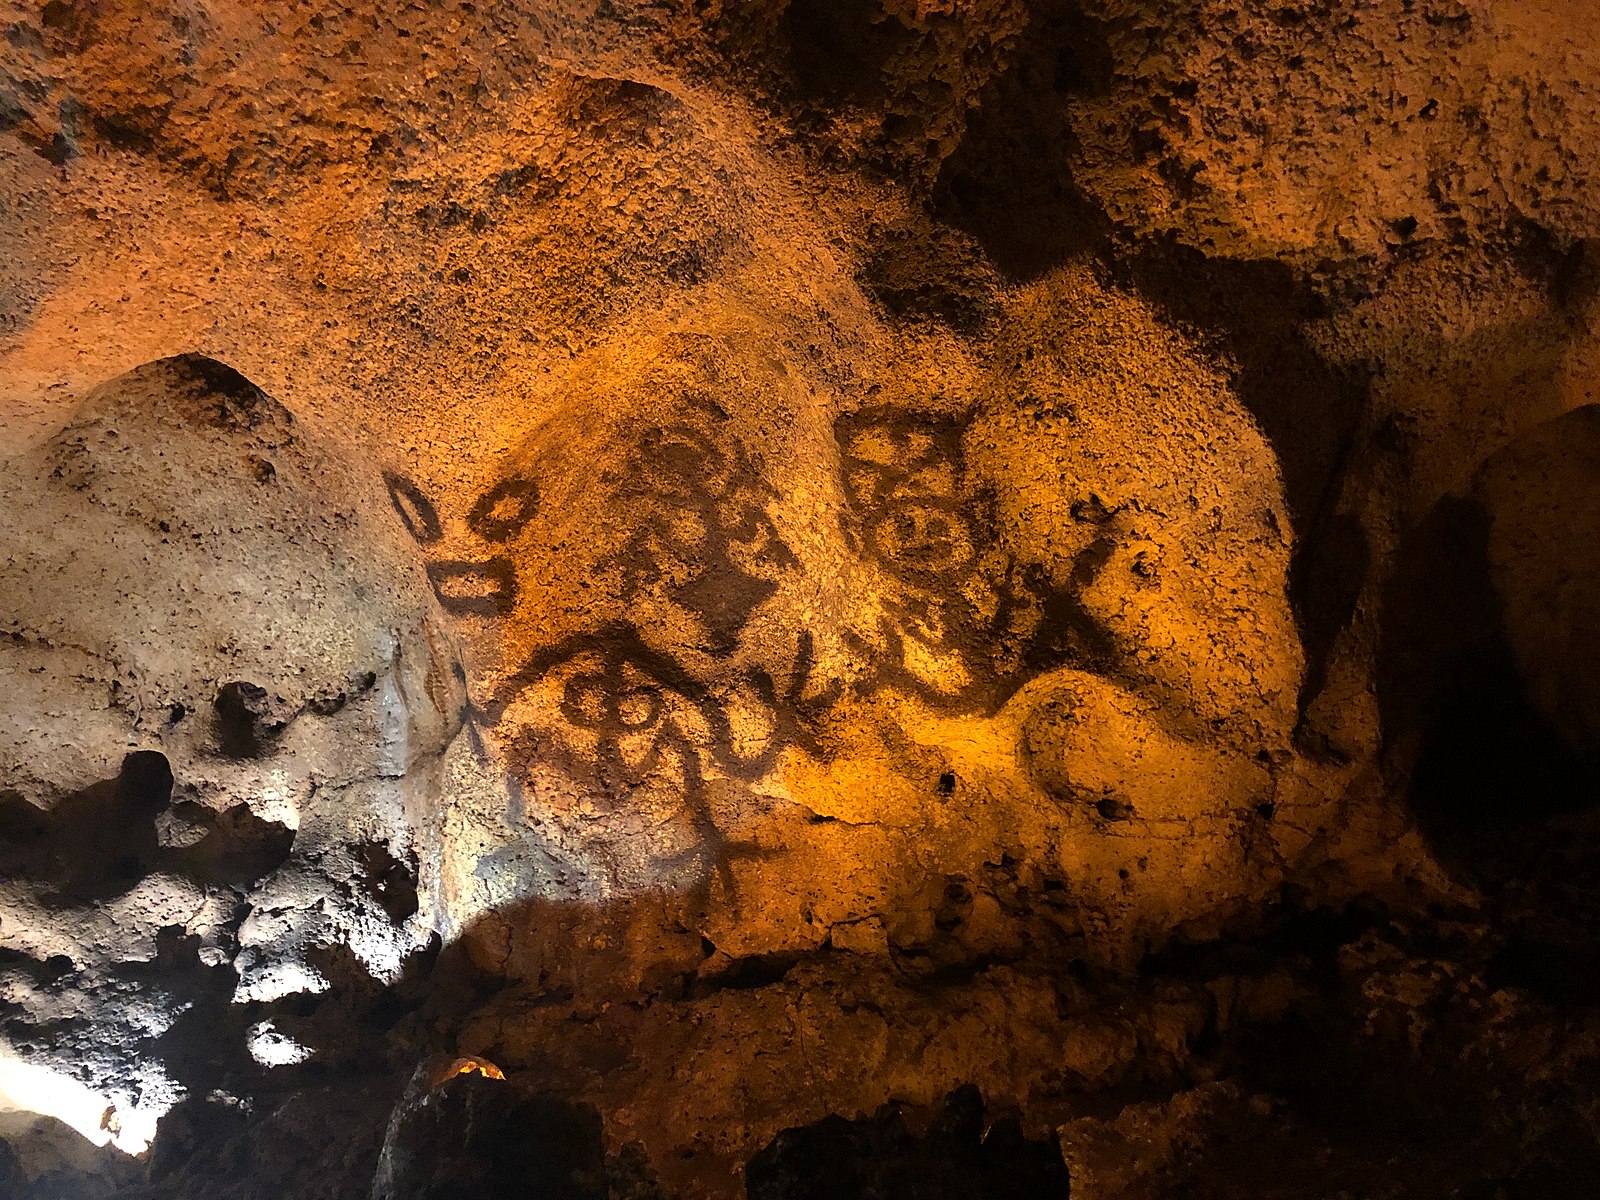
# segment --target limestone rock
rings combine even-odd
[[[460,725],[461,671],[424,576],[377,480],[309,437],[288,411],[225,365],[187,356],[155,363],[101,387],[61,432],[27,454],[0,461],[0,570],[8,600],[0,649],[0,801],[3,805],[5,984],[9,1039],[35,1063],[65,1072],[107,1098],[109,1126],[136,1144],[185,1086],[191,1064],[161,1048],[178,1021],[208,1023],[219,1044],[202,1055],[230,1062],[246,1052],[228,1001],[267,1000],[330,986],[311,959],[324,947],[347,947],[371,974],[392,978],[430,930],[415,889],[442,752]]]

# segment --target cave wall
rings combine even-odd
[[[1452,1053],[1520,1096],[1533,1076],[1566,1098],[1592,1046],[1586,994],[1549,963],[1591,961],[1585,822],[1594,798],[1592,452],[1595,37],[1574,3],[1255,4],[926,0],[493,5],[89,4],[10,5],[0,55],[0,619],[0,1000],[10,1059],[89,1090],[53,1115],[108,1110],[94,1137],[137,1148],[168,1113],[139,1185],[211,1196],[242,1153],[264,1165],[230,1195],[342,1195],[453,1121],[494,1130],[493,1084],[516,1088],[530,1120],[601,1128],[599,1157],[549,1167],[695,1196],[798,1187],[814,1157],[884,1163],[966,1153],[966,1135],[900,1130],[886,1106],[957,1113],[960,1087],[1062,1148],[1076,1195],[1240,1179],[1225,1145],[1245,1129],[1284,1151],[1279,1195],[1311,1195],[1287,1167],[1313,1142],[1360,1185],[1349,1111],[1305,1088],[1460,1116],[1521,1180],[1546,1142],[1513,1138],[1511,1107],[1460,1101]],[[466,1055],[511,1077],[445,1084],[417,1064]],[[1408,1172],[1436,1175],[1434,1142],[1396,1119]],[[1539,1033],[1578,1020],[1559,1050]]]

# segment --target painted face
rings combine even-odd
[[[1151,328],[1127,336],[1119,370],[1054,361],[992,366],[971,395],[928,402],[910,394],[829,416],[797,368],[753,360],[737,340],[657,343],[596,371],[606,390],[575,388],[555,413],[525,435],[454,523],[428,510],[411,524],[453,551],[432,573],[479,657],[475,724],[482,752],[443,855],[439,885],[460,922],[530,893],[717,892],[732,912],[739,896],[782,894],[788,910],[740,928],[755,945],[817,938],[816,928],[882,918],[885,901],[1006,856],[1025,859],[1126,944],[1225,906],[1261,883],[1247,859],[1273,840],[1258,827],[1283,799],[1274,766],[1287,751],[1301,656],[1283,590],[1289,551],[1280,485],[1270,450],[1225,387],[1129,302],[1122,303]],[[1158,438],[1140,424],[1140,406],[1176,394],[1189,410]]]

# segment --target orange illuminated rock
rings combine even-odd
[[[474,1058],[457,1058],[438,1068],[429,1079],[429,1087],[438,1087],[457,1076],[475,1074],[491,1080],[504,1080],[505,1076],[497,1066],[486,1060]]]

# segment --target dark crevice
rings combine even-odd
[[[1058,1200],[1068,1194],[1068,1171],[1054,1139],[1030,1141],[1013,1118],[987,1123],[982,1095],[971,1085],[952,1091],[921,1137],[913,1133],[900,1109],[891,1106],[872,1116],[851,1120],[834,1115],[807,1126],[784,1130],[745,1166],[746,1193],[750,1200],[819,1200],[823,1197],[863,1200],[874,1197],[927,1200]]]

